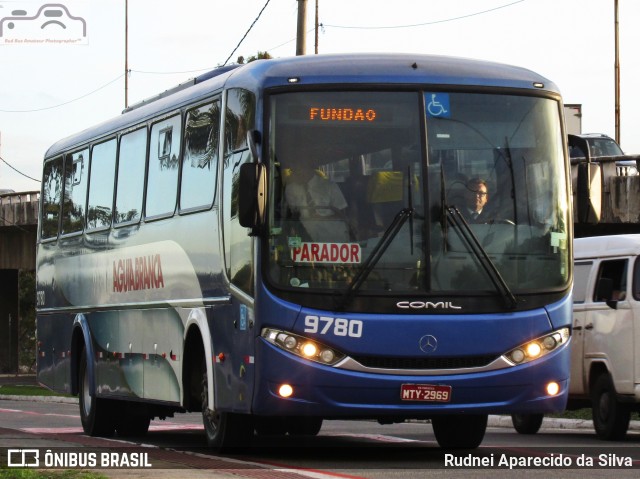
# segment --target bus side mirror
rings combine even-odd
[[[266,204],[266,169],[264,164],[260,163],[256,145],[259,141],[259,132],[250,130],[247,134],[247,142],[251,155],[251,161],[240,166],[239,182],[238,211],[239,222],[241,226],[254,229],[252,234],[256,234],[258,229],[264,224]]]
[[[263,164],[251,163],[246,163],[240,166],[239,186],[238,213],[240,226],[256,229],[264,224],[264,218],[266,203],[266,169]]]

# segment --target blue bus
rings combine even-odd
[[[96,436],[145,434],[152,418],[166,418],[180,412],[201,412],[208,445],[219,449],[248,444],[254,435],[316,435],[326,419],[370,419],[384,424],[428,418],[440,447],[478,447],[484,437],[489,413],[530,415],[564,410],[568,392],[572,270],[571,188],[561,97],[554,83],[526,69],[476,60],[412,54],[345,54],[273,59],[217,69],[127,109],[120,116],[53,144],[44,158],[37,257],[38,381],[52,390],[78,395],[84,432]],[[483,205],[482,222],[466,216],[474,201]]]

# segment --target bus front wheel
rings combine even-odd
[[[441,448],[450,449],[475,449],[480,445],[485,435],[488,419],[488,415],[452,415],[448,416],[439,416],[433,417],[431,421],[436,440]]]
[[[254,427],[253,421],[250,415],[216,411],[215,408],[209,405],[208,396],[208,384],[206,368],[204,368],[201,391],[202,397],[202,410],[203,422],[208,446],[220,451],[241,447],[246,447],[250,442]]]
[[[79,403],[81,420],[84,432],[90,436],[111,437],[114,433],[115,427],[111,401],[104,399],[95,397],[90,395],[90,388],[87,361],[86,349],[83,349],[81,356],[79,368]]]
[[[516,431],[521,434],[531,435],[536,434],[539,430],[542,424],[544,418],[544,414],[512,414],[511,416],[513,425]]]

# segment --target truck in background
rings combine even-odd
[[[582,104],[564,104],[565,125],[567,134],[580,135],[582,132]]]

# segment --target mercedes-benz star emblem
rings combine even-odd
[[[419,341],[419,346],[421,350],[425,353],[429,354],[435,352],[437,348],[437,340],[435,336],[431,335],[426,335],[421,337]]]

